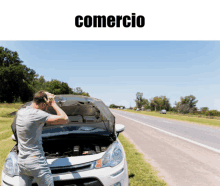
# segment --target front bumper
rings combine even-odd
[[[53,174],[53,177],[55,185],[56,186],[56,182],[58,182],[66,180],[85,179],[92,178],[99,180],[100,183],[104,186],[109,186],[113,185],[118,182],[121,182],[121,186],[128,186],[128,171],[126,159],[125,157],[124,160],[118,165],[114,167],[109,167],[79,172],[66,173],[58,174]],[[17,176],[11,177],[2,172],[2,175],[1,186],[19,186],[19,177]],[[33,183],[36,183],[34,179]]]

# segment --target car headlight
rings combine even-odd
[[[4,167],[3,169],[4,173],[12,177],[14,176],[18,176],[19,175],[18,171],[17,156],[15,152],[10,152],[5,161]]]
[[[96,161],[96,163],[95,167],[98,168],[109,167],[113,167],[117,165],[122,162],[123,158],[123,155],[122,148],[117,140],[116,143],[115,141],[109,149],[108,149],[104,155],[100,160]]]

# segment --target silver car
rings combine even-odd
[[[167,111],[164,109],[160,111],[160,114],[166,114]]]

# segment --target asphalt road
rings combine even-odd
[[[144,154],[146,160],[161,173],[157,174],[163,178],[170,186],[220,186],[220,130],[219,128],[190,123],[154,117],[115,110],[111,110],[116,118],[116,123],[125,125],[125,130],[123,133],[124,136],[129,138],[135,145],[140,152]]]

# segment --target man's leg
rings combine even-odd
[[[26,168],[22,165],[19,165],[19,186],[31,186],[32,184],[32,180],[33,182],[34,177],[26,175],[25,173],[27,173],[27,172]]]
[[[31,186],[32,184],[32,182],[34,178],[23,174],[19,174],[19,186]]]
[[[50,172],[43,170],[39,171],[44,174],[41,174],[37,177],[34,178],[36,181],[38,185],[43,186],[54,186],[54,183],[52,175]]]
[[[45,157],[41,156],[39,159],[39,162],[37,170],[33,171],[35,172],[34,174],[34,178],[38,184],[38,185],[43,186],[54,186],[54,183],[50,168],[49,167],[48,165]]]

